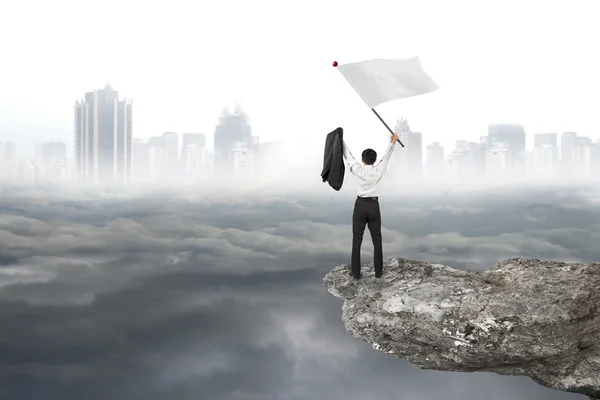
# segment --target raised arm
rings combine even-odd
[[[356,160],[353,156],[344,140],[343,142],[343,155],[349,165],[350,172],[356,175],[356,174],[361,172],[362,170],[362,165],[358,162]]]
[[[390,160],[393,153],[394,148],[395,144],[398,139],[398,135],[396,133],[394,136],[393,134],[391,141],[388,146],[383,156],[379,162],[376,166],[381,172],[383,174],[386,170]]]

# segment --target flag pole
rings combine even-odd
[[[373,107],[371,109],[378,118],[392,135],[392,136],[395,134],[390,128],[383,120]],[[351,81],[346,78],[346,79],[350,85],[354,88],[357,93],[362,96],[356,89],[354,86]],[[338,65],[337,61],[335,61],[331,64],[335,67],[339,66]],[[403,143],[398,139],[397,142],[403,147],[405,147]],[[363,97],[363,101],[367,103],[365,99]]]
[[[390,128],[383,120],[373,107],[371,109],[374,113],[393,136],[394,134],[394,133]],[[397,143],[398,142],[402,147],[405,147],[403,143],[398,139]]]

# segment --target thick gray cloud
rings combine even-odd
[[[259,400],[352,399],[476,399],[485,398],[574,399],[583,397],[546,389],[523,377],[508,377],[485,373],[456,373],[421,370],[377,351],[346,333],[341,321],[341,303],[327,293],[320,281],[329,268],[349,261],[353,195],[344,193],[256,195],[204,195],[186,191],[149,191],[126,194],[15,187],[1,189],[0,206],[0,398],[47,399],[198,399]],[[480,270],[505,257],[518,256],[575,261],[599,261],[600,199],[597,188],[520,188],[504,190],[410,192],[382,198],[384,256],[414,258]],[[363,262],[371,262],[370,237],[366,232]]]

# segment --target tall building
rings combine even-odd
[[[129,182],[131,169],[132,104],[130,99],[118,100],[118,93],[108,83],[104,89],[86,93],[83,101],[75,102],[75,157],[79,181],[84,182],[108,184]]]
[[[68,175],[67,155],[66,144],[59,141],[53,141],[36,145],[35,154],[35,168],[37,169],[38,179],[43,179],[55,181],[63,181],[67,179]]]
[[[593,148],[593,144],[592,140],[588,137],[578,137],[577,140],[575,149],[574,172],[576,177],[581,178],[590,178],[592,175]]]
[[[534,135],[534,148],[542,147],[546,148],[546,153],[549,145],[552,150],[553,164],[557,165],[559,161],[559,153],[558,142],[556,133],[540,133]]]
[[[561,166],[561,170],[564,176],[569,176],[573,174],[575,168],[574,167],[576,156],[578,140],[578,136],[576,132],[564,132],[561,136],[560,162]]]
[[[249,118],[247,114],[243,112],[240,105],[236,103],[233,114],[226,108],[224,109],[219,119],[219,123],[216,127],[214,135],[214,148],[217,150],[230,150],[234,148],[237,141],[251,146],[252,141],[251,126],[249,122]]]
[[[439,176],[443,173],[444,163],[444,147],[438,142],[434,142],[431,144],[427,145],[426,151],[426,155],[427,175],[432,176]]]
[[[145,182],[149,180],[150,162],[150,148],[148,143],[139,138],[134,138],[132,144],[132,171],[131,176],[132,180],[137,181]]]
[[[557,175],[558,169],[558,148],[549,143],[541,142],[541,144],[537,144],[534,148],[533,155],[533,162],[532,175],[536,177],[547,178],[551,178]]]
[[[406,119],[402,118],[397,121],[394,132],[398,134],[400,141],[406,146],[403,147],[398,144],[395,145],[390,162],[389,173],[393,179],[412,180],[418,180],[422,178],[423,172],[423,154],[422,133],[411,131]]]
[[[246,143],[239,142],[235,142],[233,148],[229,150],[223,150],[215,151],[215,173],[218,178],[236,178],[247,177],[255,174],[256,170],[254,152]]]
[[[36,158],[39,163],[43,165],[48,165],[52,163],[52,162],[61,161],[59,162],[66,161],[67,157],[67,151],[65,142],[47,142],[43,143],[37,147],[36,152]]]
[[[181,161],[184,169],[188,170],[187,153],[188,155],[188,147],[193,146],[195,148],[206,149],[206,138],[204,134],[200,133],[182,133],[181,157]],[[202,150],[204,157],[206,156],[206,151]],[[194,153],[201,150],[192,150]],[[203,162],[206,162],[205,158]]]
[[[510,166],[507,173],[517,175],[525,173],[526,157],[526,136],[524,128],[522,125],[514,124],[493,124],[488,126],[487,143],[490,149],[495,143],[504,143],[503,145],[510,154],[506,156],[510,158]]]
[[[486,169],[485,167],[486,177],[494,179],[513,178],[514,176],[514,155],[511,151],[506,142],[494,142],[486,151]]]
[[[254,161],[254,155],[250,156],[255,150],[249,117],[242,110],[239,104],[235,103],[234,113],[230,113],[226,107],[219,118],[219,122],[215,129],[214,140],[214,173],[219,177],[223,177],[230,176],[241,168],[245,170],[245,165],[250,162],[240,161],[252,158],[252,164]]]
[[[448,156],[448,164],[449,172],[454,180],[464,183],[480,182],[485,176],[486,158],[486,149],[485,144],[481,143],[468,142],[463,140],[456,141],[456,149]]]
[[[165,173],[171,176],[178,174],[180,165],[180,160],[179,155],[180,151],[179,146],[179,135],[175,132],[165,132],[162,136],[164,140],[165,152],[165,164],[166,169]]]
[[[164,178],[168,172],[168,161],[166,140],[163,135],[162,137],[152,137],[148,139],[149,155],[148,163],[149,167],[148,172],[149,179],[154,180]]]
[[[193,180],[197,180],[202,178],[206,178],[209,174],[207,169],[208,161],[208,155],[206,147],[195,143],[193,144],[188,144],[184,147],[185,163],[183,166],[187,176]]]
[[[16,159],[15,146],[13,142],[0,142],[0,179],[11,179],[16,177],[17,173],[17,164]]]

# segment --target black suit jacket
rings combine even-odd
[[[338,191],[342,188],[345,171],[345,166],[343,160],[343,129],[339,127],[327,135],[325,144],[323,170],[322,171],[321,176],[324,182],[328,181],[329,185],[335,190]]]

